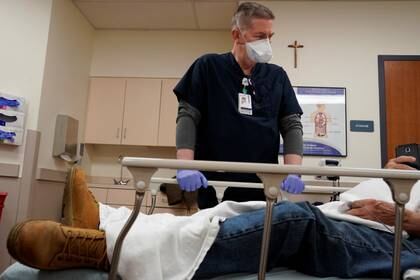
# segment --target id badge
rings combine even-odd
[[[238,111],[242,114],[248,115],[252,115],[252,102],[251,95],[242,93],[239,93],[238,96]]]

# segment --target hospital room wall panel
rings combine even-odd
[[[53,157],[53,146],[55,134],[55,119],[58,114],[70,116],[78,121],[78,133],[77,137],[79,144],[83,139],[89,83],[89,75],[93,46],[94,29],[86,19],[74,5],[71,1],[54,0],[52,6],[51,17],[48,36],[48,40],[42,84],[42,93],[40,97],[39,112],[39,117],[37,123],[37,128],[42,134],[40,145],[39,163],[39,167],[58,170],[67,170],[64,161]],[[32,106],[35,104],[28,104]]]
[[[176,158],[176,152],[175,147],[162,147],[140,146],[105,145],[86,145],[86,153],[89,157],[89,165],[85,167],[89,175],[100,181],[108,184],[112,184],[114,178],[119,179],[120,175],[120,165],[118,160],[119,156],[149,157],[170,158]],[[156,176],[162,176],[169,177],[175,175],[174,170],[159,170],[156,174]],[[123,168],[123,178],[131,178],[131,174],[128,172],[127,168]]]
[[[0,16],[1,20],[0,31],[0,37],[2,44],[0,44],[0,92],[23,97],[29,106],[27,107],[26,128],[31,129],[36,129],[38,117],[43,75],[51,14],[52,4],[52,0],[39,1],[25,0],[18,1],[12,0],[4,0],[0,2]],[[24,156],[24,144],[20,146],[0,145],[0,158],[2,162],[22,164]]]
[[[40,141],[42,134],[38,131],[27,130],[27,141],[24,164],[22,167],[22,175],[19,193],[19,201],[16,222],[20,222],[30,219],[49,219],[59,221],[61,217],[62,203],[62,198],[64,190],[67,171],[58,171],[39,168],[38,164]]]
[[[348,156],[342,159],[342,165],[346,167],[368,167],[377,168],[381,167],[380,137],[379,97],[378,74],[378,55],[414,55],[420,53],[420,37],[415,35],[420,29],[420,1],[263,1],[261,2],[271,8],[276,16],[274,23],[275,35],[272,39],[273,53],[273,62],[283,66],[289,75],[292,84],[300,86],[314,86],[347,87],[347,126],[349,131],[349,120],[374,120],[374,133],[348,132],[347,138]],[[288,44],[293,44],[294,40],[305,46],[298,50],[298,67],[294,69],[293,49],[288,48]],[[304,157],[304,165],[317,165],[321,157]]]
[[[26,129],[40,130],[43,136],[41,141],[40,164],[43,168],[58,169],[64,170],[65,166],[63,162],[52,157],[52,147],[54,132],[55,117],[58,113],[70,115],[79,120],[79,130],[83,132],[86,99],[92,50],[93,29],[84,17],[71,1],[59,0],[32,1],[28,0],[16,1],[12,0],[5,0],[0,3],[0,16],[3,22],[0,28],[1,40],[8,43],[0,45],[0,91],[25,98],[27,109],[25,121]],[[24,158],[25,142],[22,146],[15,147],[0,145],[0,158],[6,162],[21,164]],[[79,139],[82,139],[83,134],[79,132]]]
[[[5,0],[0,2],[0,16],[2,23],[0,27],[1,41],[6,43],[0,45],[0,61],[2,62],[0,66],[0,91],[2,92],[24,97],[28,104],[32,104],[28,108],[27,128],[35,129],[37,125],[39,105],[40,101],[42,82],[46,53],[52,6],[52,0],[47,0],[39,2],[28,0],[17,1],[13,0]]]

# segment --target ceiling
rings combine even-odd
[[[173,29],[182,30],[225,30],[230,28],[230,24],[231,18],[238,5],[238,1],[234,0],[73,0],[74,3],[80,10],[94,27],[98,29],[131,29],[154,30],[169,30]]]
[[[130,29],[153,30],[169,30],[173,29],[182,30],[229,30],[231,18],[238,5],[239,0],[73,0],[74,3],[94,27],[98,29]],[[354,1],[373,1],[371,0],[351,0]],[[326,1],[344,1],[342,0],[323,0]],[[281,0],[270,0],[273,1],[283,1]],[[302,1],[300,0],[290,0],[293,1]]]

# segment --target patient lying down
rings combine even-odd
[[[283,266],[314,276],[359,277],[391,277],[393,241],[392,227],[394,220],[394,208],[388,186],[381,180],[368,180],[341,195],[341,201],[315,207],[306,202],[280,202],[274,206],[268,269]],[[192,216],[182,217],[168,214],[140,215],[124,241],[118,272],[123,279],[202,279],[238,272],[254,273],[258,271],[260,248],[264,219],[264,202],[251,202],[239,203],[227,201],[213,208],[200,211]],[[109,263],[117,236],[131,212],[125,208],[114,209],[97,203],[87,188],[83,172],[76,168],[66,187],[64,201],[64,224],[48,221],[29,221],[16,225],[10,232],[7,245],[10,253],[17,261],[29,266],[46,270],[86,267],[109,270]],[[403,227],[408,235],[403,243],[401,258],[401,271],[420,266],[420,183],[416,183],[404,217]],[[400,163],[413,160],[409,157],[400,157],[392,160],[387,164],[387,168],[412,169]]]

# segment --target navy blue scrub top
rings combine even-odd
[[[194,62],[174,89],[178,101],[182,100],[193,106],[201,112],[201,119],[197,129],[195,160],[228,161],[266,163],[278,163],[279,138],[279,120],[289,114],[303,114],[286,73],[280,66],[264,63],[257,63],[249,77],[253,86],[247,86],[247,93],[252,96],[252,115],[241,114],[238,110],[238,95],[243,89],[242,80],[246,76],[235,59],[232,53],[224,54],[208,54],[199,58]],[[203,172],[208,180],[218,180],[260,182],[259,178],[254,174],[246,174]]]

